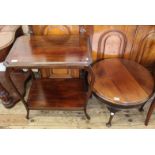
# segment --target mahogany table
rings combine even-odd
[[[90,65],[92,63],[89,38],[85,36],[77,35],[72,35],[67,37],[63,40],[59,41],[58,36],[23,36],[17,39],[14,45],[6,59],[4,64],[7,68],[7,74],[16,92],[20,97],[25,106],[27,113],[26,118],[29,119],[29,110],[38,110],[40,109],[45,110],[54,109],[77,110],[84,110],[87,119],[90,119],[89,115],[88,115],[86,110],[88,98],[90,97],[93,83],[94,79],[92,71]],[[77,68],[85,71],[92,76],[90,85],[87,88],[85,84],[86,80],[83,78],[70,78],[66,79],[62,78],[47,78],[35,77],[33,74],[32,69],[40,69],[43,68]],[[29,93],[27,102],[24,98],[20,93],[16,85],[18,84],[13,82],[10,76],[11,71],[13,68],[28,69],[32,73],[33,77],[32,84]]]
[[[154,86],[154,81],[152,76],[148,70],[139,64],[133,61],[122,59],[112,58],[114,59],[106,59],[95,63],[92,67],[93,71],[95,75],[95,81],[93,91],[97,98],[107,105],[108,110],[109,109],[110,113],[110,117],[108,123],[105,125],[110,126],[111,126],[111,122],[113,117],[115,113],[116,112],[122,109],[141,107],[140,110],[142,110],[144,104],[151,96],[153,92]]]

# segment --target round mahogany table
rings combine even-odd
[[[140,110],[143,110],[144,105],[152,95],[154,87],[154,81],[152,76],[150,72],[145,68],[139,64],[133,61],[122,59],[115,58],[111,59],[106,59],[96,62],[92,67],[95,77],[95,81],[93,91],[96,97],[100,100],[106,104],[110,112],[110,117],[108,123],[106,123],[107,126],[111,126],[111,122],[113,117],[115,113],[116,112],[122,109],[141,107]]]

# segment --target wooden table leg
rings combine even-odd
[[[91,66],[87,67],[85,69],[88,73],[88,75],[90,75],[91,79],[90,78],[89,84],[87,96],[88,99],[91,97],[93,89],[93,86],[95,81],[95,77],[93,73],[93,71],[91,67]],[[87,106],[88,100],[84,108],[84,112],[87,119],[90,120],[90,117],[87,112]],[[87,77],[89,78],[89,76]]]
[[[113,118],[115,114],[114,112],[110,112],[110,115],[109,120],[106,124],[107,127],[111,127],[111,123]]]
[[[155,107],[155,100],[154,98],[153,102],[152,102],[146,117],[145,122],[146,127],[147,126],[151,116]]]
[[[90,120],[90,117],[88,113],[87,112],[87,102],[84,108],[84,112],[87,119]]]
[[[107,107],[110,112],[110,116],[108,122],[106,124],[107,127],[111,127],[112,123],[111,123],[114,116],[116,112],[120,111],[119,110],[109,106]]]

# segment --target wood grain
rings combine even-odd
[[[60,42],[71,35],[79,35],[80,29],[81,28],[77,25],[31,25],[30,27],[31,31],[31,35],[35,35],[48,36],[58,35],[59,36],[59,40]],[[79,70],[77,69],[55,69],[51,68],[49,69],[42,69],[40,70],[42,77],[47,78],[64,78],[64,77],[68,78],[75,77],[79,77]]]
[[[114,33],[108,37],[110,38],[107,40],[104,48],[101,48],[101,53],[104,53],[101,58],[113,58],[120,57],[120,55],[124,58],[136,61],[136,62],[140,63],[145,66],[149,67],[153,65],[154,63],[154,39],[155,41],[154,35],[155,27],[154,25],[144,25],[146,26],[138,25],[82,25],[78,26],[66,25],[70,30],[71,34],[78,34],[80,30],[81,29],[84,34],[90,37],[90,39],[92,47],[92,56],[94,61],[96,61],[97,60],[98,47],[103,47],[103,43],[105,42],[100,41],[103,35],[110,31],[120,31],[124,36],[125,34],[126,41],[126,45],[124,50],[119,49],[121,44],[121,47],[124,43],[119,39],[118,34],[116,37],[115,33]],[[47,25],[38,26],[33,25],[34,34],[37,35],[46,35],[47,33],[43,33],[45,30],[52,31],[48,33],[50,35],[55,34],[66,34],[65,29],[61,28],[64,25],[60,26],[53,26],[53,30],[51,24],[51,26]],[[79,74],[77,70],[73,71],[57,70],[53,70],[55,71],[48,71],[48,74],[52,77],[57,77],[55,76],[61,77],[61,73],[62,71],[62,76],[63,78],[66,74],[66,77],[78,77]],[[46,73],[45,77],[47,77]],[[47,71],[44,72],[45,74]],[[63,32],[58,32],[61,31]]]
[[[95,75],[95,79],[94,90],[97,95],[106,100],[115,104],[126,106],[139,105],[148,100],[152,94],[153,92],[154,86],[154,82],[153,78],[149,72],[143,67],[137,63],[136,63],[132,61],[121,59],[105,59],[93,65],[93,70]]]
[[[33,81],[32,87],[31,87],[28,100],[28,105],[29,109],[74,109],[81,108],[82,110],[87,101],[87,93],[84,88],[84,81],[81,79],[40,79],[42,80],[37,80]]]
[[[60,43],[58,39],[57,41],[58,36],[23,36],[18,38],[5,61],[5,65],[8,67],[30,67],[28,66],[33,67],[31,66],[38,67],[48,67],[53,66],[51,67],[58,66],[62,67],[71,66],[87,66],[91,63],[90,46],[88,38],[84,36],[74,35],[72,35],[66,40]]]

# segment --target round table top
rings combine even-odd
[[[97,96],[104,100],[109,102],[113,105],[118,105],[127,107],[128,106],[134,106],[139,105],[147,101],[150,97],[153,92],[154,86],[154,81],[152,76],[150,72],[145,68],[139,64],[133,61],[122,59],[115,58],[111,59],[105,59],[98,62],[93,65],[92,68],[94,72],[95,76],[94,91]]]

